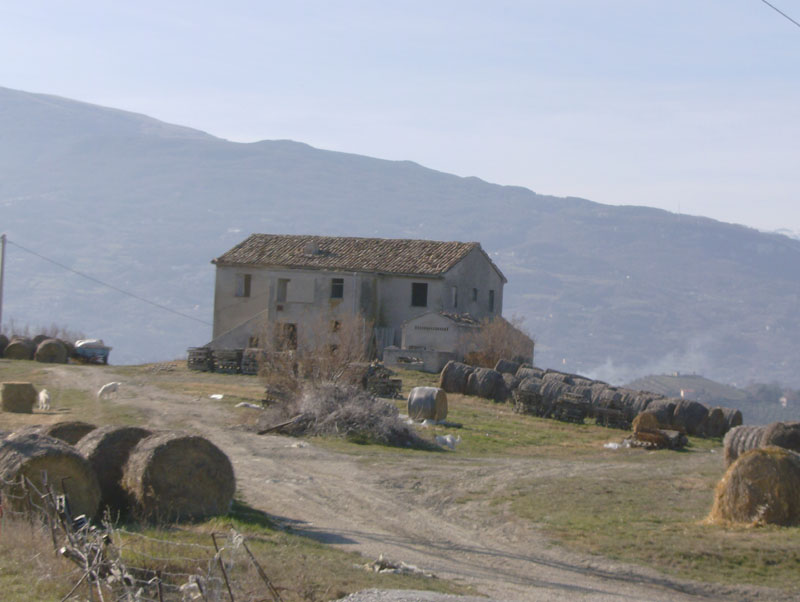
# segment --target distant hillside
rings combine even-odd
[[[253,232],[402,237],[479,241],[508,277],[504,313],[523,315],[537,340],[536,363],[618,382],[653,372],[697,371],[724,382],[780,381],[800,387],[795,364],[799,355],[800,241],[739,226],[642,207],[611,207],[576,198],[559,198],[434,171],[408,161],[395,162],[317,149],[290,140],[239,144],[142,116],[59,98],[0,88],[0,228],[15,242],[66,265],[206,322],[211,320],[214,271],[209,261]],[[112,362],[132,362],[181,356],[187,346],[202,344],[210,338],[210,326],[152,308],[9,246],[4,317],[35,324],[55,322],[105,339],[114,346]]]
[[[717,382],[696,374],[673,373],[668,375],[651,375],[639,378],[625,385],[629,388],[654,392],[670,397],[682,397],[702,402],[709,406],[724,406],[740,409],[743,413],[745,424],[766,424],[777,421],[789,421],[800,420],[800,406],[794,394],[786,406],[781,405],[776,398],[769,403],[762,399],[757,399],[748,391]]]

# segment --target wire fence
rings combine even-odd
[[[32,529],[40,531],[42,541],[50,540],[57,554],[74,566],[66,575],[73,587],[61,600],[78,599],[102,602],[162,602],[166,601],[199,602],[217,602],[241,600],[268,600],[282,602],[282,598],[251,551],[243,535],[232,529],[225,533],[209,533],[209,543],[179,542],[115,526],[107,515],[99,524],[92,524],[84,515],[72,517],[67,496],[56,492],[59,484],[49,482],[46,473],[42,473],[41,483],[36,485],[27,476],[11,482],[0,477],[0,538],[10,525],[27,522]]]

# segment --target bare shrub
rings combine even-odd
[[[375,443],[393,446],[424,448],[431,448],[432,444],[424,439],[409,425],[400,418],[399,411],[394,404],[376,397],[356,387],[333,383],[307,383],[296,398],[270,410],[261,419],[260,424],[267,427],[273,424],[288,423],[275,431],[295,436],[336,435],[361,443]]]
[[[264,326],[259,341],[263,352],[259,373],[265,383],[299,394],[302,381],[321,383],[342,381],[347,375],[349,366],[354,363],[367,361],[369,357],[369,344],[372,326],[361,314],[330,317],[320,316],[310,322],[302,323],[299,328],[281,323],[272,323]]]
[[[500,316],[482,319],[479,327],[474,331],[462,337],[460,344],[461,348],[466,350],[465,357],[465,362],[472,365],[488,368],[493,368],[500,359],[508,359],[524,363],[533,363],[534,341],[522,326],[524,319],[518,316],[513,316],[510,321]]]

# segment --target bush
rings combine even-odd
[[[493,368],[500,359],[509,359],[523,363],[532,363],[534,352],[534,340],[522,327],[523,318],[514,316],[510,321],[500,316],[482,320],[478,329],[462,338],[460,348],[468,350],[465,355],[465,363],[486,368]]]
[[[399,411],[395,405],[355,387],[332,383],[307,383],[297,397],[268,410],[260,421],[260,425],[267,427],[272,424],[289,423],[275,431],[295,436],[333,435],[341,436],[358,443],[375,443],[399,447],[432,448],[432,444],[421,437],[413,428],[400,418]]]

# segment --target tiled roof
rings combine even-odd
[[[253,234],[244,241],[211,262],[220,265],[238,265],[317,269],[344,271],[423,275],[439,275],[445,273],[473,249],[481,246],[476,242],[444,242],[425,240],[392,239],[291,235]]]

